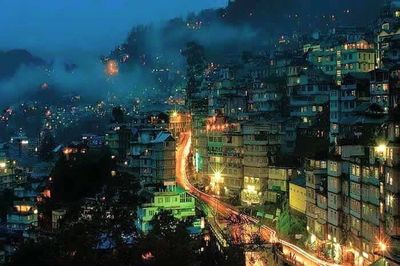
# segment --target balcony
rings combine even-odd
[[[317,194],[317,205],[319,208],[326,209],[327,207],[327,199],[326,197],[319,194]]]
[[[370,176],[364,176],[362,179],[363,183],[368,184],[374,185],[375,186],[379,186],[379,178],[374,176],[368,175]]]
[[[350,190],[350,197],[357,200],[361,200],[361,193],[357,191],[354,191]]]
[[[307,203],[306,206],[306,215],[311,218],[316,219],[318,218],[318,216],[316,212],[316,208],[314,204],[310,203]]]
[[[328,192],[328,207],[335,210],[338,210],[342,208],[342,200],[340,195],[334,193]]]
[[[355,176],[357,175],[350,174],[350,180],[358,183],[361,181],[361,177],[359,176]]]
[[[360,219],[361,218],[361,214],[359,212],[352,209],[350,209],[350,213],[351,215]]]
[[[335,177],[331,176],[328,176],[328,191],[331,192],[336,193],[340,193],[341,191],[340,178]]]

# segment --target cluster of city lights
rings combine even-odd
[[[105,71],[108,76],[114,76],[118,74],[119,72],[119,68],[118,63],[114,60],[108,60],[106,64]]]

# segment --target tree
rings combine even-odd
[[[152,225],[152,230],[145,236],[141,239],[138,249],[140,250],[140,254],[152,254],[152,260],[151,265],[161,265],[165,266],[174,265],[195,265],[198,259],[195,252],[199,249],[200,240],[192,238],[189,233],[187,228],[191,223],[189,220],[185,221],[180,221],[174,218],[170,212],[162,211],[153,218]]]
[[[30,241],[26,242],[19,247],[16,252],[11,258],[8,264],[10,266],[23,266],[27,265],[36,266],[57,266],[62,265],[59,260],[61,253],[60,255],[59,249],[56,242],[52,240],[43,240],[39,242]]]
[[[112,113],[113,121],[120,124],[125,122],[125,117],[124,117],[125,115],[123,109],[120,107],[115,107],[112,109]]]
[[[290,213],[286,205],[278,219],[277,224],[277,228],[279,232],[280,233],[286,236],[290,236],[291,237],[295,235],[296,234],[303,234],[305,230],[306,226],[306,221],[295,215]]]
[[[51,160],[53,158],[52,153],[52,152],[55,147],[56,146],[55,141],[53,136],[49,130],[45,130],[41,132],[41,138],[39,148],[38,150],[40,159],[47,161]]]
[[[52,172],[53,181],[52,190],[55,200],[60,202],[67,203],[73,202],[88,196],[92,196],[100,191],[100,189],[111,177],[111,171],[113,168],[113,164],[109,150],[103,149],[100,151],[90,151],[84,154],[72,154],[73,159],[69,160],[63,156],[60,158]]]

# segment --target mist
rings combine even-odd
[[[167,1],[161,0],[142,1],[136,0],[117,0],[113,1],[103,0],[63,0],[59,1],[45,0],[41,1],[19,0],[2,2],[0,10],[0,50],[15,49],[26,49],[36,55],[46,58],[63,55],[76,58],[79,52],[94,54],[104,53],[123,41],[129,31],[134,25],[158,22],[179,16],[185,16],[189,12],[196,12],[205,8],[213,8],[222,6],[227,1],[223,0],[204,0],[200,1],[172,0]]]
[[[114,1],[100,0],[69,0],[55,1],[47,0],[35,2],[28,0],[8,1],[1,4],[0,13],[0,50],[24,49],[47,62],[50,66],[51,71],[44,71],[44,66],[22,66],[12,78],[0,81],[0,99],[2,103],[21,99],[45,82],[61,91],[61,93],[74,92],[101,97],[105,92],[132,90],[145,84],[152,86],[148,74],[137,68],[129,73],[124,72],[112,78],[105,75],[103,63],[99,60],[100,56],[107,55],[116,47],[125,40],[129,32],[135,25],[151,23],[160,24],[164,21],[174,17],[184,17],[190,12],[196,12],[205,8],[215,8],[223,6],[226,0],[206,0],[198,1],[176,0],[169,1],[159,0],[153,0],[145,3],[137,0],[118,0]],[[72,63],[78,66],[73,72],[65,71],[64,63]]]
[[[343,14],[342,21],[357,20],[361,23],[365,23],[357,14],[363,14],[365,20],[370,20],[378,9],[380,0],[357,0],[353,2],[329,0],[326,4],[316,0],[303,0],[264,1],[254,0],[232,2],[226,10],[228,16],[221,20],[221,11],[200,11],[209,8],[217,9],[226,6],[227,0],[170,0],[152,0],[145,3],[138,0],[119,0],[113,1],[101,0],[39,1],[22,0],[3,3],[0,9],[0,50],[25,49],[47,62],[51,71],[44,71],[42,66],[22,66],[12,78],[0,81],[0,103],[11,102],[17,99],[23,100],[26,95],[40,87],[45,82],[63,93],[77,93],[97,99],[111,91],[126,94],[146,96],[157,84],[151,74],[152,68],[165,67],[173,70],[185,71],[185,62],[180,53],[188,41],[195,41],[204,46],[210,60],[224,60],[227,54],[237,54],[245,50],[255,51],[266,50],[277,35],[289,33],[299,26],[304,29],[304,25],[294,20],[288,21],[287,15],[294,12],[305,14],[303,20],[309,23],[308,27],[314,29],[313,21],[309,17],[337,12]],[[127,67],[121,65],[119,74],[113,77],[106,76],[101,56],[108,57],[112,51],[117,51],[111,58],[118,61],[120,55],[127,54],[131,57]],[[194,30],[187,27],[187,21],[202,19],[203,26],[199,29]],[[135,34],[131,32],[137,25],[148,25],[145,31]],[[78,66],[73,72],[66,71],[64,63],[72,63]],[[361,11],[346,17],[342,10],[355,10],[359,6]],[[193,12],[201,12],[199,16],[187,15]],[[129,43],[129,39],[138,39],[137,43]],[[146,64],[142,64],[142,55],[146,56]],[[119,52],[124,43],[128,48]],[[249,12],[254,13],[252,17],[248,17]],[[168,20],[177,17],[174,21]]]

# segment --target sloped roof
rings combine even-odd
[[[174,139],[171,134],[170,132],[160,132],[152,142],[153,143],[162,143],[168,140],[174,140]]]

